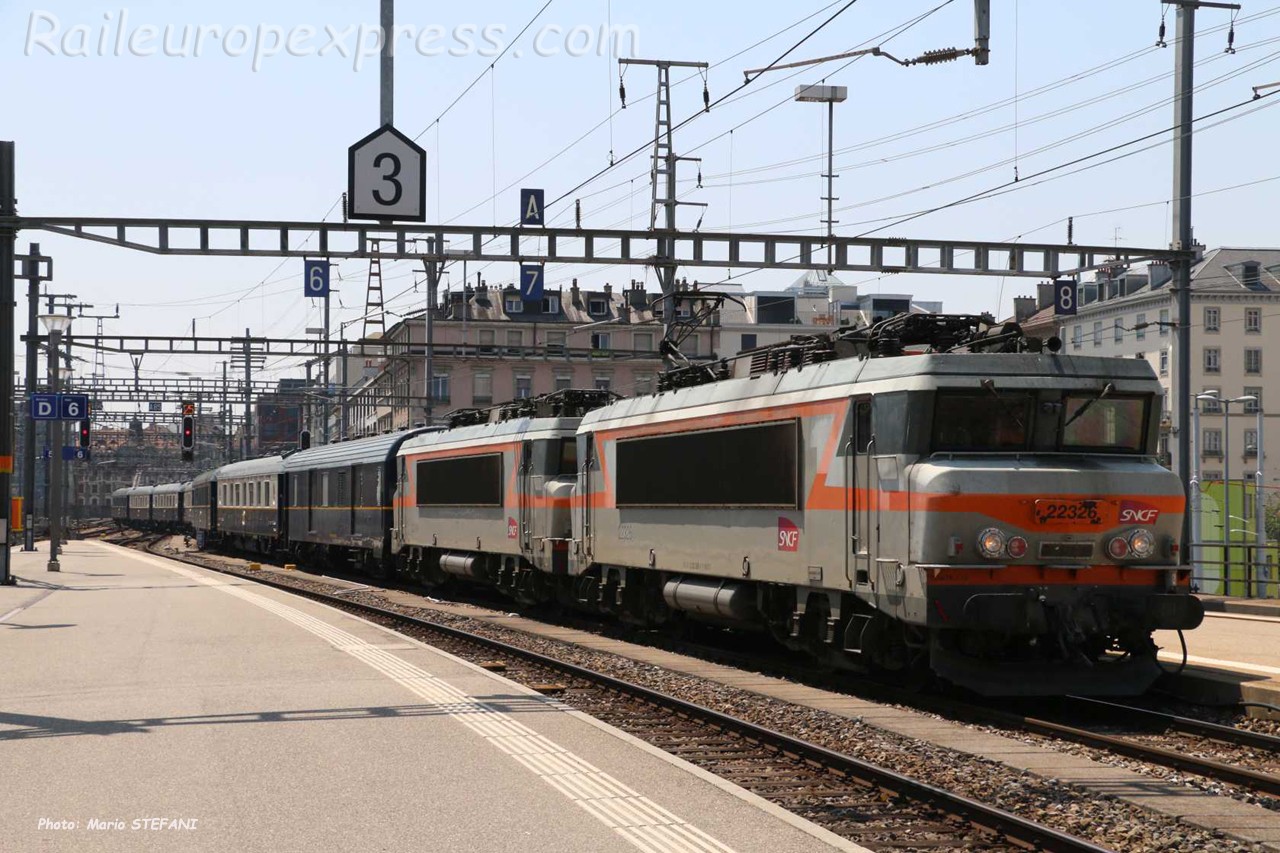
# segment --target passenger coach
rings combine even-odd
[[[268,553],[283,549],[285,545],[285,504],[282,499],[284,484],[283,458],[279,455],[234,463],[217,469],[216,540],[241,549]]]
[[[317,559],[337,565],[354,563],[380,573],[390,568],[393,501],[396,489],[397,452],[406,441],[428,430],[420,429],[326,445],[297,452],[284,458],[284,469],[288,493],[287,526],[290,550],[305,559]]]

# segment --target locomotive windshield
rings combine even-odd
[[[1091,394],[1086,395],[1068,394],[1064,400],[1064,424],[1061,437],[1062,450],[1092,450],[1118,452],[1141,452],[1145,444],[1147,399],[1142,397],[1109,397],[1101,399]]]
[[[1152,400],[1149,395],[1101,395],[1097,392],[1056,392],[989,389],[985,391],[939,391],[935,398],[931,448],[935,452],[996,452],[1143,453],[1146,445],[1148,420]]]
[[[937,396],[934,417],[933,450],[938,451],[981,452],[986,451],[1009,452],[1027,450],[1030,433],[1033,398],[1028,393],[991,395],[985,392],[979,393],[964,392],[956,393],[942,392]]]

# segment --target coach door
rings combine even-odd
[[[852,569],[847,574],[855,587],[866,587],[871,583],[875,552],[876,531],[872,491],[875,486],[872,458],[874,451],[874,437],[871,424],[871,397],[851,400],[848,439],[844,449],[846,466],[847,500],[846,527],[850,536],[847,563]]]

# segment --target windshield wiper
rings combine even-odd
[[[1106,397],[1115,389],[1112,383],[1106,383],[1098,395],[1088,400],[1078,409],[1074,415],[1064,423],[1063,430],[1070,426],[1074,421],[1078,419],[1089,410],[1092,405]]]
[[[1025,430],[1026,426],[1019,414],[1017,410],[1010,406],[1006,398],[1002,397],[995,388],[994,380],[990,379],[985,379],[980,382],[981,387],[990,392],[997,400],[1001,405],[1006,415],[1010,416],[1017,423],[1018,427]]]

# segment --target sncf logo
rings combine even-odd
[[[783,517],[779,517],[777,527],[778,543],[777,547],[779,551],[796,552],[798,548],[800,537],[800,530],[793,522]]]
[[[1119,520],[1120,524],[1153,524],[1158,518],[1160,513],[1158,509],[1143,503],[1131,501],[1124,501],[1121,505]]]
[[[509,539],[517,539],[518,537],[519,527],[517,521],[509,516],[507,524],[507,535]]]

